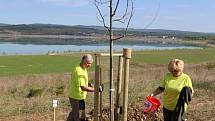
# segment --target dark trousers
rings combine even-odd
[[[164,121],[175,121],[175,112],[167,109],[165,108],[163,108],[163,111]]]
[[[163,107],[163,111],[164,121],[185,121],[186,119],[184,117],[179,119],[179,117],[178,119],[175,111],[173,111],[169,110]]]
[[[67,121],[85,121],[86,116],[85,111],[85,104],[84,100],[78,100],[70,98],[69,98],[72,110],[71,111],[69,114],[69,115],[67,119]]]

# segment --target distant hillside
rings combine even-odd
[[[102,34],[101,32],[96,29],[86,28],[82,28],[74,26],[57,25],[47,24],[28,24],[30,25],[24,24],[19,24],[21,25],[16,25],[0,26],[0,32],[4,32],[13,33],[15,32],[20,34],[37,35],[75,35],[84,36],[88,36],[92,35],[96,33],[98,34]]]
[[[0,34],[14,34],[33,35],[66,35],[85,36],[92,36],[103,35],[107,33],[103,26],[85,26],[81,25],[73,26],[62,25],[48,24],[27,24],[11,25],[0,23]],[[136,36],[134,37],[152,36],[161,37],[165,36],[181,38],[186,39],[211,39],[215,40],[215,33],[210,33],[192,32],[186,31],[172,30],[152,29],[134,29],[130,28],[128,32],[127,31],[128,36]],[[122,28],[114,28],[114,34],[116,35],[120,35],[123,33]]]
[[[0,26],[8,26],[9,24],[0,23]]]

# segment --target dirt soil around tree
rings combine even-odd
[[[193,98],[189,106],[188,112],[186,113],[186,117],[188,120],[189,121],[215,121],[215,100],[214,102],[215,93],[212,91],[200,89],[198,89],[194,91],[196,93]],[[163,119],[162,106],[160,106],[158,110],[156,112],[149,114],[144,113],[143,108],[143,100],[141,100],[135,103],[129,104],[128,111],[128,117],[127,115],[128,121],[163,121]],[[109,108],[105,108],[104,110],[103,108],[102,121],[110,121],[109,114]],[[92,119],[92,117],[93,111],[89,112],[90,118],[91,121]]]

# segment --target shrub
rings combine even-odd
[[[57,95],[65,93],[64,92],[64,87],[65,89],[64,85],[59,85],[61,86],[56,87],[54,91],[54,93]]]
[[[31,88],[29,91],[28,95],[27,96],[28,98],[37,96],[41,96],[43,92],[43,89],[39,88]]]
[[[58,96],[59,95],[64,94],[64,92],[65,86],[63,84],[59,84],[61,85],[57,85],[52,87],[47,91],[54,95]]]
[[[214,68],[215,68],[215,64],[213,63],[208,63],[206,66],[208,70],[210,70]]]

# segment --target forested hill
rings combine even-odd
[[[62,25],[48,24],[26,24],[12,25],[0,23],[0,34],[9,34],[38,35],[66,35],[85,36],[92,36],[103,35],[107,33],[104,27],[98,26],[85,26],[81,25],[73,26]],[[215,40],[215,33],[192,32],[186,31],[172,30],[152,29],[129,29],[127,35],[130,36],[140,37],[145,36],[155,36],[160,37],[167,36],[180,38],[197,39],[210,39]],[[122,28],[114,28],[114,33],[115,35],[119,35],[123,33]]]

